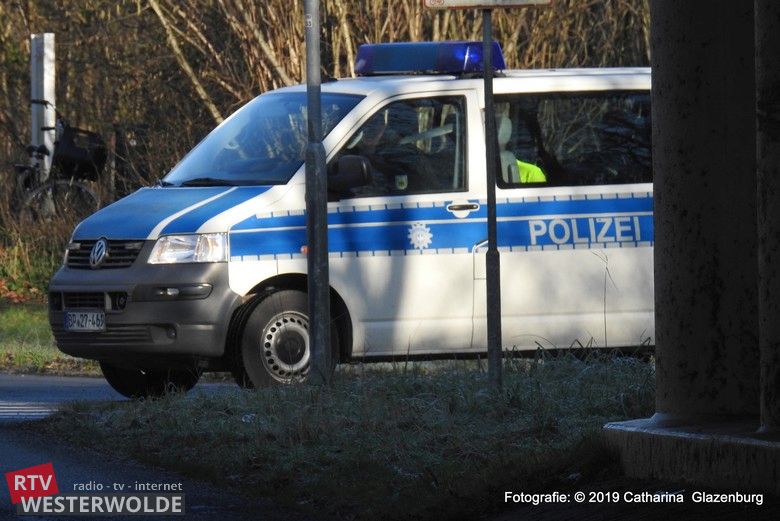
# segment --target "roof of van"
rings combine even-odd
[[[494,79],[494,89],[497,94],[509,92],[542,92],[592,90],[646,90],[650,88],[650,67],[628,67],[624,68],[580,68],[503,70]],[[453,75],[375,75],[322,82],[322,92],[358,94],[365,96],[385,90],[388,94],[418,91],[429,91],[479,87],[483,82],[481,77],[464,77]],[[285,90],[305,90],[305,84],[285,88]]]

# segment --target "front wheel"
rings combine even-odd
[[[250,315],[242,331],[240,360],[242,366],[234,370],[239,384],[249,384],[254,387],[266,387],[279,384],[292,384],[306,381],[309,377],[312,365],[309,335],[309,323],[307,293],[295,290],[284,290],[271,294],[258,303]],[[331,330],[331,364],[328,370],[334,370],[338,351],[338,337],[336,327],[332,323]]]
[[[170,392],[186,392],[193,388],[199,379],[201,372],[197,369],[162,369],[148,370],[120,367],[100,361],[100,367],[105,378],[111,387],[127,398],[137,398],[158,397]]]

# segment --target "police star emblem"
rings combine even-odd
[[[413,223],[409,230],[408,237],[413,247],[420,250],[427,248],[432,243],[433,236],[429,227],[422,223]]]

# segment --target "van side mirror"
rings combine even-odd
[[[355,187],[363,186],[370,183],[371,179],[371,168],[369,160],[366,157],[357,155],[345,155],[340,157],[334,169],[328,177],[328,191],[343,193]]]

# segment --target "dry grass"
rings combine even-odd
[[[649,415],[653,407],[653,367],[629,358],[593,357],[583,362],[570,356],[555,360],[518,361],[506,367],[504,392],[495,395],[487,391],[485,374],[464,363],[414,365],[410,371],[365,366],[341,368],[332,388],[284,387],[257,391],[225,390],[218,393],[167,396],[159,400],[96,404],[77,404],[45,422],[45,429],[59,437],[225,484],[299,509],[335,515],[343,519],[432,519],[465,518],[501,507],[502,490],[540,490],[553,486],[563,486],[567,475],[592,472],[610,461],[597,435],[604,422]]]
[[[43,293],[51,277],[61,263],[67,242],[73,230],[72,223],[65,224],[60,222],[39,222],[32,225],[22,225],[15,213],[6,208],[0,208],[0,297],[13,301],[35,300],[40,301],[44,298]]]

